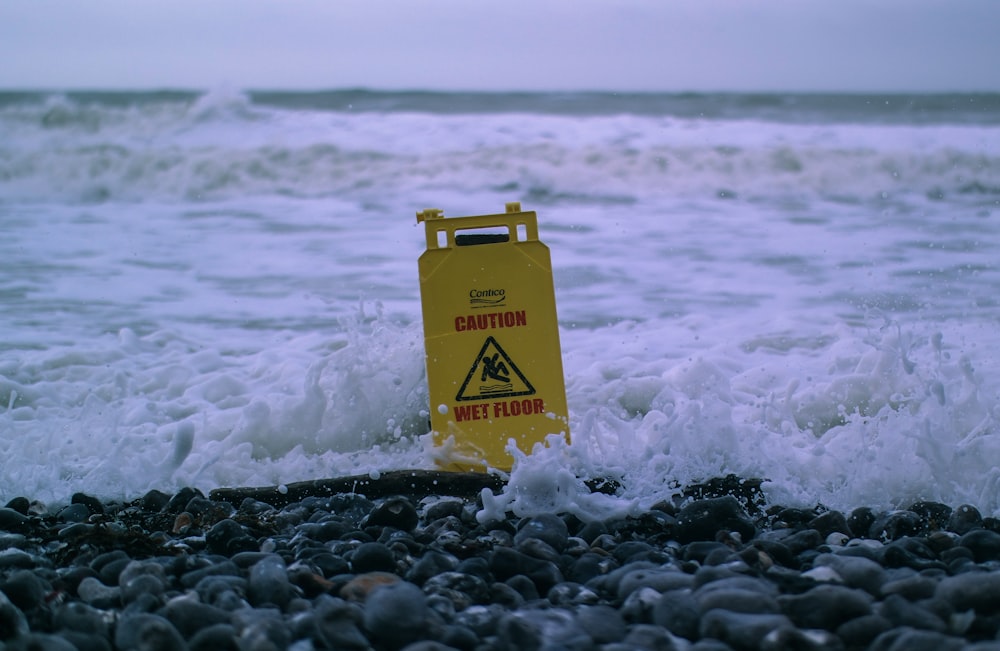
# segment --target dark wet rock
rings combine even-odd
[[[384,500],[371,511],[366,521],[367,525],[390,527],[406,531],[412,531],[417,525],[419,521],[417,510],[410,500],[401,496],[395,496]]]
[[[247,593],[247,597],[251,604],[257,607],[267,604],[272,604],[280,608],[284,608],[292,597],[294,590],[289,580],[286,566],[282,558],[276,555],[271,555],[255,563],[250,569]]]
[[[744,541],[749,541],[755,533],[755,526],[738,500],[730,496],[697,500],[683,507],[677,515],[676,536],[678,541],[684,544],[699,540],[714,540],[718,531],[730,531],[738,533]]]
[[[901,627],[906,626],[914,628],[943,632],[948,630],[947,624],[934,613],[914,602],[908,600],[897,594],[891,594],[879,604],[878,610],[879,614],[890,622],[895,627]]]
[[[645,588],[650,588],[660,593],[668,592],[679,589],[689,588],[693,585],[694,577],[673,568],[655,568],[642,568],[628,571],[622,575],[618,583],[617,595],[618,599],[623,600],[638,589]]]
[[[0,530],[16,533],[27,533],[30,529],[30,520],[28,516],[14,509],[5,507],[0,509]]]
[[[715,609],[723,609],[731,612],[765,614],[773,614],[780,613],[781,609],[774,597],[757,590],[734,588],[705,589],[713,584],[709,584],[695,592],[694,597],[702,613]]]
[[[953,510],[948,520],[947,529],[950,531],[960,535],[964,535],[973,529],[981,526],[983,521],[983,517],[977,508],[971,505],[963,504]]]
[[[231,625],[226,623],[220,623],[201,629],[190,638],[189,645],[189,651],[240,651],[235,628]]]
[[[939,581],[926,576],[917,574],[909,577],[888,581],[882,585],[881,590],[882,595],[886,597],[890,595],[899,595],[910,601],[916,601],[929,598],[933,596]]]
[[[788,548],[793,555],[798,555],[808,550],[814,549],[824,542],[825,536],[815,529],[809,528],[794,533],[783,539],[781,543]]]
[[[44,598],[51,590],[51,585],[34,572],[27,570],[15,570],[9,577],[0,584],[0,589],[16,607],[25,612],[31,611],[43,606]]]
[[[869,651],[960,651],[965,645],[962,639],[948,636],[937,632],[904,628],[900,628],[887,631],[879,635],[868,647]]]
[[[652,611],[652,622],[667,629],[677,636],[693,640],[697,639],[699,632],[699,624],[701,616],[701,610],[690,590],[676,590],[663,593]]]
[[[163,509],[167,512],[176,515],[184,511],[188,503],[193,499],[197,497],[205,497],[203,493],[199,490],[191,487],[184,487],[172,496]]]
[[[715,638],[738,650],[751,650],[761,648],[764,639],[774,631],[794,628],[793,623],[786,616],[778,614],[757,614],[735,613],[723,610],[712,610],[705,614],[700,621],[699,632],[702,637]]]
[[[124,618],[117,623],[114,641],[116,647],[122,649],[157,649],[157,651],[183,651],[187,646],[177,629],[166,619],[154,614],[143,613]]]
[[[872,597],[864,591],[836,585],[820,585],[802,594],[796,595],[783,595],[777,598],[782,610],[796,625],[804,628],[815,628],[833,631],[848,620],[872,614]]]
[[[57,520],[61,522],[76,523],[85,522],[91,515],[90,509],[84,503],[74,503],[60,510],[57,516]]]
[[[911,511],[902,510],[884,513],[876,517],[868,532],[868,537],[875,540],[890,541],[906,536],[915,536],[919,534],[922,527],[921,516]]]
[[[540,594],[546,593],[555,585],[565,580],[558,567],[550,562],[534,558],[513,549],[500,547],[494,551],[490,564],[490,569],[498,579],[505,580],[517,575],[527,576],[534,584]]]
[[[990,614],[1000,612],[1000,572],[970,572],[948,577],[941,580],[934,594],[949,603],[958,611],[973,609],[979,613]]]
[[[29,512],[30,502],[27,498],[18,496],[13,498],[6,504],[4,508],[13,510],[22,515],[27,516]]]
[[[536,539],[541,540],[557,552],[561,552],[565,548],[569,534],[567,525],[563,519],[555,515],[546,514],[536,516],[524,519],[514,538],[515,545],[519,545],[529,539]]]
[[[842,533],[849,536],[851,532],[847,519],[844,514],[838,511],[826,511],[809,520],[806,524],[809,528],[817,530],[824,539],[832,533]]]
[[[27,635],[30,631],[29,625],[27,619],[22,611],[4,594],[0,592],[0,641],[4,641]]]
[[[251,537],[245,528],[237,522],[228,517],[217,522],[207,531],[205,539],[209,549],[218,554],[231,556],[243,551],[255,551],[259,549],[258,541]]]
[[[584,650],[592,648],[593,643],[590,637],[576,622],[571,613],[561,610],[536,611],[528,610],[505,615],[500,621],[497,628],[497,646],[502,651],[522,651],[547,648],[579,649]]]
[[[876,561],[863,557],[824,553],[814,558],[814,565],[829,567],[839,575],[847,586],[862,589],[874,596],[881,595],[881,587],[888,579],[887,571]]]
[[[6,648],[58,648],[63,642],[83,651],[106,651],[139,638],[167,649],[309,649],[497,651],[508,648],[581,649],[585,650],[682,649],[708,651],[748,649],[857,649],[948,648],[957,641],[979,651],[996,648],[1000,624],[1000,531],[972,509],[919,501],[904,511],[853,510],[849,516],[822,508],[761,507],[708,492],[668,501],[645,513],[590,524],[566,514],[509,515],[478,523],[475,500],[402,494],[373,498],[359,494],[300,494],[276,506],[249,495],[234,503],[188,489],[173,496],[151,493],[127,505],[79,497],[73,503],[47,506],[18,499],[0,511],[0,523],[18,531],[0,531],[0,640]]]
[[[71,496],[71,504],[74,505],[80,504],[85,506],[88,510],[90,514],[94,514],[103,515],[105,512],[105,508],[101,500],[93,496],[78,492]]]
[[[391,551],[384,544],[377,542],[367,542],[360,545],[351,553],[350,562],[351,569],[356,573],[379,572],[393,572],[396,568],[395,560]]]
[[[892,623],[881,615],[873,614],[848,620],[837,628],[836,633],[848,648],[864,649],[881,634],[894,628]]]
[[[576,620],[580,628],[597,644],[604,644],[621,641],[625,637],[627,630],[625,621],[615,609],[607,605],[592,605],[582,607],[577,611]]]
[[[16,639],[8,643],[5,648],[6,651],[35,651],[39,650],[50,651],[78,651],[77,647],[67,640],[59,636],[40,633],[33,633]]]
[[[915,513],[921,518],[921,533],[926,534],[935,531],[946,529],[952,514],[952,508],[948,505],[937,502],[921,501],[910,506],[907,510]]]
[[[882,564],[890,568],[896,568],[907,567],[918,571],[929,570],[945,570],[947,565],[939,560],[937,554],[926,545],[925,539],[921,538],[902,537],[890,543],[883,548],[881,555]]]
[[[875,521],[876,516],[872,509],[868,507],[860,507],[853,510],[849,516],[847,522],[851,535],[856,538],[866,537]]]
[[[973,558],[976,563],[984,563],[988,561],[1000,561],[1000,534],[986,529],[974,529],[961,536],[957,543],[961,546],[971,551]]]
[[[204,603],[190,595],[184,595],[171,599],[164,607],[162,613],[165,618],[172,623],[185,639],[190,639],[202,630],[222,624],[228,624],[231,620],[231,614],[227,611],[210,604]]]
[[[389,648],[397,649],[421,639],[434,639],[435,635],[435,621],[422,589],[410,583],[402,581],[376,589],[370,594],[365,604],[363,623],[369,634]]]

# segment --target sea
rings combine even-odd
[[[673,497],[687,485],[726,475],[759,479],[769,502],[791,506],[896,509],[924,500],[973,505],[987,515],[1000,515],[1000,94],[476,93],[371,91],[271,92],[218,88],[207,91],[0,92],[0,499],[23,496],[58,505],[80,491],[110,500],[133,500],[152,489],[284,486],[305,480],[434,468],[417,262],[427,243],[415,212],[436,207],[449,216],[498,213],[512,200],[538,215],[541,239],[551,250],[571,436],[531,450],[510,449],[516,460],[502,495],[484,494],[485,507],[525,514],[552,509],[594,518],[627,514]],[[589,493],[585,479],[612,478],[621,486],[615,496]]]

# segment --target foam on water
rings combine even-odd
[[[684,484],[731,473],[765,479],[764,490],[776,502],[837,508],[901,506],[921,498],[971,504],[1000,515],[1000,396],[999,129],[994,123],[941,125],[768,122],[746,118],[711,120],[642,114],[339,112],[264,107],[237,93],[215,93],[191,100],[93,106],[57,97],[42,103],[0,104],[0,325],[0,447],[6,459],[0,493],[64,502],[76,490],[127,500],[151,488],[274,485],[321,477],[432,467],[416,264],[424,240],[412,213],[432,204],[452,215],[490,212],[515,199],[539,213],[542,238],[552,248],[573,442],[520,452],[506,491],[484,495],[483,519],[509,509],[521,515],[557,508],[588,519],[628,513],[676,493]],[[622,484],[621,496],[590,495],[582,480],[612,476]]]

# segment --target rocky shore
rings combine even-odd
[[[154,491],[129,504],[111,504],[78,493],[69,505],[54,507],[15,497],[0,512],[0,648],[96,651],[112,649],[211,650],[331,649],[432,651],[635,650],[865,649],[875,651],[1000,650],[1000,520],[983,516],[973,507],[921,502],[899,511],[800,509],[763,504],[751,481],[709,483],[629,519],[587,522],[559,513],[487,520],[468,484],[447,496],[448,485],[429,483],[385,485],[282,488],[248,494],[218,491],[208,496],[189,488],[170,496]]]

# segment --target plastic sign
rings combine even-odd
[[[430,403],[430,417],[438,465],[447,471],[510,469],[513,459],[505,449],[511,438],[525,454],[552,433],[569,437],[568,418],[549,250],[539,239],[536,213],[521,211],[518,203],[509,203],[504,214],[445,218],[440,210],[429,209],[417,214],[417,220],[426,226],[427,250],[418,258]]]

